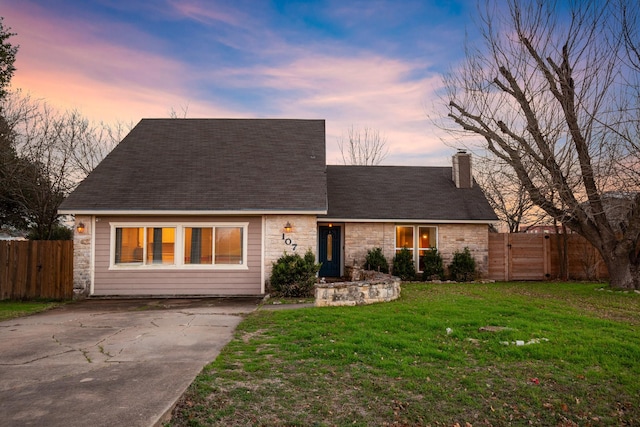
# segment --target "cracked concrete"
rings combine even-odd
[[[0,412],[4,426],[46,425],[51,426],[146,426],[159,425],[177,400],[206,363],[212,361],[230,340],[237,325],[245,314],[255,310],[260,300],[254,298],[232,299],[204,299],[128,300],[91,300],[74,303],[41,314],[0,322]]]

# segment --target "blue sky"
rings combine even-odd
[[[454,148],[441,140],[447,137],[429,121],[441,82],[440,73],[453,68],[463,57],[465,33],[474,34],[472,19],[476,9],[476,1],[373,1],[292,1],[106,0],[84,1],[60,0],[0,0],[0,15],[16,35],[11,41],[20,45],[12,88],[20,88],[60,109],[76,108],[92,120],[136,122],[145,117],[167,117],[172,109],[179,113],[186,108],[188,117],[262,117],[326,119],[328,163],[340,163],[337,141],[350,126],[375,128],[388,139],[389,155],[383,164],[447,165]]]

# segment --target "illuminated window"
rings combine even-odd
[[[437,231],[436,227],[428,226],[413,226],[400,225],[396,227],[396,242],[395,246],[397,254],[403,248],[407,248],[411,253],[414,259],[414,263],[418,268],[419,272],[423,270],[423,264],[422,259],[426,252],[437,247]]]
[[[146,264],[174,264],[175,246],[175,228],[147,228],[147,249]]]
[[[116,234],[115,262],[118,264],[143,264],[143,241],[144,237],[143,228],[117,228]]]
[[[419,271],[424,271],[424,263],[423,258],[427,251],[435,249],[436,245],[436,227],[427,227],[419,226],[418,229],[418,241]]]
[[[247,244],[247,223],[182,225],[181,224],[160,224],[138,225],[134,226],[127,224],[112,224],[112,267],[125,268],[215,268],[219,266],[226,269],[247,268],[246,252]]]
[[[413,255],[414,251],[414,226],[396,226],[396,253],[399,253],[402,248],[407,248]]]
[[[215,244],[215,264],[243,264],[243,231],[242,227],[216,227],[215,232],[216,239]]]
[[[213,260],[212,254],[213,252],[213,228],[196,228],[186,227],[184,230],[184,264],[212,264]]]

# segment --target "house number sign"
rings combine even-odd
[[[292,238],[287,238],[285,235],[285,233],[282,234],[282,239],[287,246],[292,246],[292,250],[295,251],[297,247],[297,243],[295,243],[290,239]]]

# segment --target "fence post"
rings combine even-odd
[[[551,275],[551,269],[550,267],[551,263],[550,236],[545,233],[543,241],[543,253],[544,271],[544,275],[545,279],[549,279]]]
[[[511,278],[511,274],[513,266],[512,263],[512,257],[511,252],[512,242],[511,233],[507,233],[505,236],[505,258],[506,256],[505,263],[505,280],[510,282]]]

